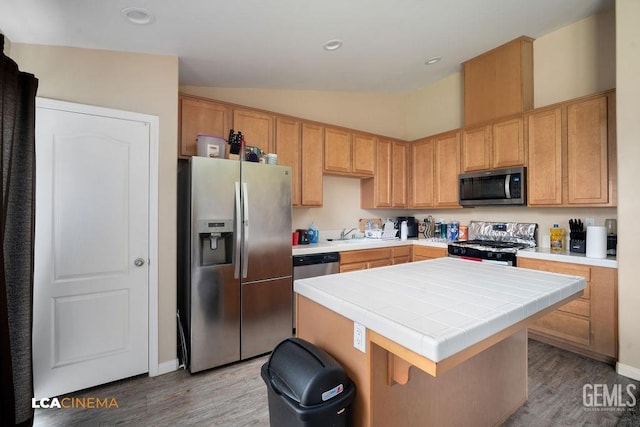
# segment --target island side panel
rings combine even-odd
[[[408,384],[403,385],[397,384],[389,385],[386,372],[388,351],[374,344],[371,345],[371,410],[372,426],[402,426],[431,425],[435,426],[464,425],[491,426],[502,422],[527,400],[527,332],[523,329],[443,374],[434,377],[415,367],[410,367]]]
[[[352,407],[353,411],[353,426],[371,426],[369,417],[370,411],[370,396],[369,359],[368,354],[363,353],[353,347],[353,321],[342,316],[296,293],[297,302],[296,331],[297,336],[319,346],[333,356],[344,368],[348,375],[357,386],[355,399]]]

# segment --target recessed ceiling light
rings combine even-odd
[[[323,46],[325,50],[329,51],[333,51],[338,49],[342,46],[343,42],[341,40],[335,39],[333,40],[327,41]]]
[[[442,59],[440,56],[436,56],[430,58],[425,61],[425,65],[431,65],[435,64],[441,60]]]
[[[145,25],[153,23],[155,19],[154,15],[146,9],[137,7],[128,7],[121,10],[121,14],[130,22],[134,24],[141,25]]]

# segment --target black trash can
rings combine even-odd
[[[261,375],[267,386],[270,422],[271,427],[303,426],[308,427],[349,426],[351,422],[351,406],[355,393],[355,387],[340,364],[322,349],[300,338],[290,338],[279,343],[273,351],[268,361],[261,367]]]

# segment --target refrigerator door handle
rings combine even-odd
[[[243,219],[244,233],[243,240],[242,271],[242,278],[246,278],[248,273],[248,259],[249,231],[249,211],[248,190],[247,183],[243,181]]]
[[[242,218],[241,211],[240,182],[235,182],[235,203],[236,207],[235,234],[235,248],[234,271],[234,278],[237,279],[239,278],[240,271],[241,249],[240,251],[241,239],[241,225],[240,223]]]

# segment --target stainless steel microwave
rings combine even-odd
[[[459,204],[466,207],[493,205],[526,205],[526,168],[524,167],[464,173],[459,175]]]

